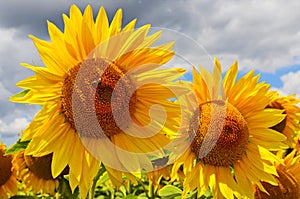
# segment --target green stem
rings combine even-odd
[[[102,165],[100,169],[98,171],[97,175],[94,177],[92,186],[89,192],[89,199],[93,199],[94,198],[95,190],[97,182],[100,177],[106,170],[104,166]]]
[[[132,181],[128,180],[127,189],[128,194],[131,194],[132,189],[131,188],[131,182]]]
[[[55,194],[55,199],[59,199],[60,198],[60,194],[58,193]]]
[[[154,195],[154,188],[153,184],[151,180],[149,180],[149,188],[148,192],[149,198],[154,199],[155,198]]]
[[[137,179],[137,181],[141,184],[146,195],[146,197],[150,198],[149,197],[148,192],[143,182],[141,181],[143,180]]]

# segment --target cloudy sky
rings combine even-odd
[[[115,0],[73,1],[67,0],[63,1],[37,0],[14,0],[12,1],[0,1],[0,134],[0,139],[9,145],[16,140],[21,129],[23,130],[39,109],[39,107],[31,105],[13,104],[8,101],[9,96],[21,90],[14,84],[32,73],[26,69],[20,67],[19,62],[42,65],[38,54],[27,35],[32,34],[40,38],[48,39],[46,20],[51,21],[62,29],[63,25],[61,15],[63,13],[68,13],[71,4],[75,3],[83,10],[88,3],[92,5],[95,14],[100,6],[104,6],[110,19],[119,7],[123,9],[123,22],[126,23],[137,17],[139,26],[149,23],[156,27],[174,30],[199,44],[211,56],[217,56],[226,70],[234,60],[238,60],[242,75],[252,69],[254,69],[261,74],[261,79],[271,84],[273,89],[277,89],[286,94],[296,93],[300,97],[300,5],[300,1],[291,1],[287,3],[283,1],[214,1],[204,0],[200,1],[186,0],[156,0],[152,1],[142,0],[132,0],[126,1]],[[190,55],[196,57],[204,51],[192,49],[187,46],[180,47],[180,51],[191,52]]]

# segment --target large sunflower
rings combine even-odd
[[[64,25],[63,33],[52,23],[48,21],[48,29],[51,41],[44,41],[30,35],[40,55],[45,67],[32,66],[28,64],[21,64],[25,67],[35,72],[35,75],[21,81],[16,85],[26,90],[10,99],[15,102],[22,103],[40,104],[42,108],[22,135],[22,141],[31,140],[24,155],[43,156],[53,153],[51,169],[53,178],[57,177],[68,164],[69,166],[70,185],[73,191],[78,184],[81,194],[84,199],[100,164],[99,159],[111,167],[112,175],[119,176],[118,169],[130,172],[139,172],[143,168],[150,169],[151,161],[143,154],[150,152],[157,155],[161,154],[164,150],[158,150],[170,142],[164,134],[175,131],[178,126],[173,123],[177,121],[179,107],[168,100],[177,96],[171,90],[183,91],[174,80],[184,73],[184,69],[174,68],[157,69],[163,64],[169,61],[174,53],[171,49],[174,43],[168,43],[153,47],[154,42],[160,37],[161,31],[148,36],[147,35],[151,25],[146,25],[134,31],[136,19],[132,21],[122,29],[122,9],[117,11],[110,25],[103,7],[100,10],[94,22],[91,6],[87,6],[83,14],[74,4],[70,9],[70,16],[63,15]]]
[[[5,153],[6,149],[4,144],[0,144],[0,198],[7,199],[9,194],[11,196],[17,194],[18,190],[18,183],[16,177],[16,173],[14,168],[12,165],[12,163],[13,155],[5,155]]]
[[[287,138],[287,143],[291,146],[297,133],[300,129],[299,119],[300,115],[300,109],[297,105],[300,101],[300,100],[293,95],[287,96],[281,96],[277,93],[274,93],[272,100],[268,105],[267,107],[283,110],[286,115],[286,117],[283,121],[276,125],[272,127],[271,128],[279,132],[284,134]]]
[[[236,80],[238,69],[236,61],[226,73],[222,83],[222,77],[221,66],[215,57],[212,75],[202,67],[199,74],[194,68],[193,73],[193,87],[195,95],[195,100],[191,97],[184,97],[180,100],[192,102],[188,104],[190,111],[190,115],[184,116],[189,119],[184,132],[190,141],[190,147],[174,164],[172,172],[172,179],[177,177],[176,172],[182,168],[186,176],[184,183],[184,194],[198,188],[198,197],[204,194],[209,187],[212,192],[214,198],[234,198],[234,195],[239,198],[243,197],[254,198],[254,188],[252,188],[252,183],[256,184],[261,191],[266,191],[262,185],[261,180],[276,186],[277,182],[273,175],[277,176],[276,170],[273,163],[278,160],[275,155],[268,150],[269,148],[276,149],[283,145],[281,142],[285,140],[285,136],[269,128],[277,124],[283,120],[282,110],[272,109],[264,109],[270,101],[271,95],[268,91],[269,86],[263,82],[258,83],[259,76],[254,76],[253,70],[237,81]],[[184,142],[179,140],[178,145],[184,145]]]
[[[278,173],[278,177],[275,177],[278,183],[278,186],[271,185],[267,183],[264,182],[262,183],[265,189],[267,190],[268,194],[265,193],[256,188],[255,194],[255,198],[258,199],[271,199],[275,198],[286,199],[298,199],[300,195],[300,155],[296,155],[296,150],[294,150],[290,153],[285,157],[284,156],[283,162],[277,163],[276,164],[276,169]]]
[[[24,155],[24,151],[16,153],[12,161],[17,173],[17,178],[24,183],[26,190],[31,190],[35,193],[45,193],[53,195],[58,191],[58,187],[59,183],[58,176],[55,180],[52,176],[51,171],[52,153],[45,156],[39,157],[33,157],[29,155]],[[68,168],[66,167],[61,175],[68,173]]]

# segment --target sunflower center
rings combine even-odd
[[[0,187],[6,183],[9,179],[12,174],[11,168],[12,170],[12,165],[11,160],[12,162],[12,155],[4,156],[5,152],[4,151],[0,149]]]
[[[261,182],[264,187],[269,194],[268,196],[265,192],[262,192],[256,185],[255,194],[255,198],[258,199],[268,199],[275,198],[286,199],[299,198],[300,192],[299,184],[298,183],[296,179],[291,175],[289,173],[282,170],[277,170],[279,177],[276,177],[278,184],[278,186],[274,186],[270,184],[265,182]]]
[[[89,59],[72,68],[69,72],[64,81],[62,91],[62,111],[64,114],[66,119],[71,125],[81,136],[85,137],[100,138],[106,135],[109,137],[119,133],[129,125],[128,114],[125,110],[129,110],[130,117],[135,112],[136,94],[131,79],[117,66],[113,63],[109,63],[102,59]],[[75,100],[75,105],[77,110],[76,117],[80,123],[76,122],[76,129],[73,112],[73,104]],[[90,118],[96,115],[98,123],[93,125]],[[89,126],[90,131],[82,130]],[[100,125],[102,131],[97,129],[97,125]]]
[[[48,154],[48,155],[40,157],[34,157],[30,155],[24,155],[25,162],[30,171],[36,175],[36,176],[45,180],[53,180],[52,173],[51,175],[51,170],[52,154]],[[69,167],[66,167],[61,174],[62,175],[68,174]]]
[[[247,123],[244,118],[238,110],[233,106],[229,103],[225,103],[224,101],[213,101],[206,103],[199,105],[199,112],[193,116],[192,120],[190,124],[189,133],[190,136],[193,140],[191,145],[191,149],[196,155],[198,160],[210,165],[227,167],[233,165],[236,161],[240,160],[243,154],[245,153],[248,141],[249,133]],[[216,140],[215,144],[206,156],[202,157],[200,151],[205,139],[212,140]]]

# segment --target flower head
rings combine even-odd
[[[30,155],[24,155],[24,151],[16,153],[12,161],[13,164],[16,169],[17,176],[19,180],[23,182],[25,186],[24,189],[31,190],[35,193],[45,193],[53,195],[58,191],[59,181],[58,179],[64,174],[68,174],[68,166],[63,171],[58,177],[54,178],[52,176],[51,169],[52,157],[52,153],[45,156],[38,157],[34,157]]]
[[[238,67],[236,61],[226,73],[223,79],[219,61],[215,57],[214,64],[214,68],[212,74],[201,67],[200,74],[195,68],[193,71],[193,82],[194,96],[184,96],[179,100],[193,102],[190,106],[190,112],[187,116],[186,127],[182,132],[190,142],[190,147],[174,164],[172,172],[172,177],[176,178],[178,169],[183,165],[183,170],[186,176],[184,183],[184,194],[197,188],[199,196],[203,195],[209,187],[214,197],[219,198],[223,197],[227,198],[242,197],[254,198],[254,189],[252,188],[252,183],[256,184],[262,191],[266,191],[262,185],[261,180],[276,186],[277,182],[273,175],[277,176],[276,170],[273,163],[279,159],[269,150],[277,150],[285,145],[281,142],[286,139],[285,136],[269,128],[281,122],[284,118],[283,111],[276,109],[265,109],[271,99],[271,95],[268,90],[270,86],[262,82],[258,82],[259,76],[254,76],[253,70],[238,80],[237,81]]]
[[[16,173],[14,168],[12,164],[13,155],[5,155],[6,149],[4,144],[0,144],[0,198],[2,198],[7,199],[9,194],[11,196],[17,194],[18,190],[18,183],[16,177]]]
[[[274,93],[272,100],[268,105],[267,107],[270,108],[275,108],[280,110],[284,110],[284,114],[286,114],[286,118],[283,121],[270,128],[284,134],[287,138],[287,144],[292,145],[293,141],[296,136],[296,131],[297,133],[300,129],[299,117],[300,115],[300,109],[297,105],[300,101],[300,100],[293,95],[287,96],[281,96],[277,93]]]
[[[160,66],[169,61],[175,53],[171,50],[174,43],[169,43],[153,46],[162,32],[157,32],[149,36],[150,25],[146,25],[135,30],[136,19],[126,25],[122,26],[122,9],[117,11],[110,25],[105,11],[102,7],[94,20],[91,6],[87,6],[83,13],[74,4],[70,9],[70,16],[63,14],[64,26],[64,32],[60,31],[54,24],[48,21],[48,29],[51,41],[45,41],[30,35],[45,66],[32,66],[28,64],[21,64],[36,74],[21,81],[16,85],[26,90],[10,98],[15,102],[21,103],[40,104],[42,108],[22,135],[22,141],[31,139],[24,156],[40,157],[52,154],[52,160],[51,169],[53,178],[57,178],[68,164],[69,168],[69,176],[70,186],[73,191],[79,184],[81,196],[85,197],[98,170],[101,162],[109,167],[113,167],[116,172],[112,173],[116,179],[122,181],[120,172],[139,172],[143,169],[153,169],[151,162],[146,153],[153,152],[157,157],[165,155],[161,148],[169,143],[168,132],[173,132],[177,127],[177,119],[180,108],[168,99],[176,97],[172,89],[183,88],[175,80],[184,73],[184,69],[178,68],[160,68]]]
[[[278,175],[279,176],[275,176],[276,179],[278,183],[278,185],[276,186],[263,182],[262,183],[265,189],[267,190],[268,194],[264,192],[263,192],[256,187],[255,196],[255,198],[260,199],[268,199],[277,198],[286,199],[295,198],[299,198],[300,192],[300,155],[296,155],[296,150],[294,150],[290,153],[285,157],[284,156],[283,162],[277,163],[276,164],[276,168]]]

